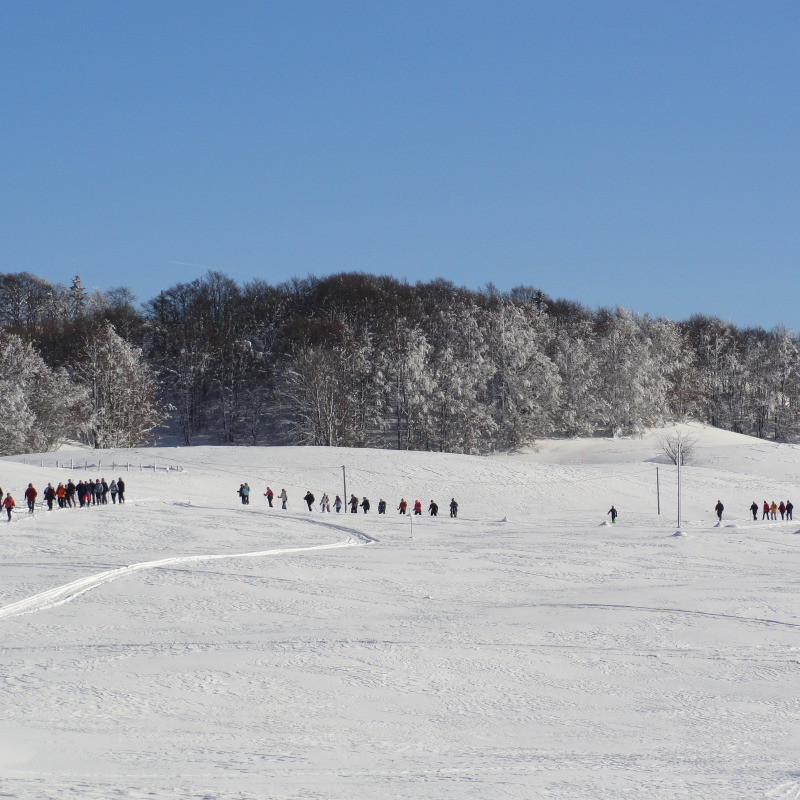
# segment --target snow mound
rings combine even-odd
[[[503,516],[505,517],[500,521],[504,523],[510,522],[507,516]]]
[[[685,532],[679,529],[680,530],[676,530],[674,534],[672,534],[672,537],[684,537],[686,536]]]
[[[600,527],[603,527],[610,526],[610,523],[607,519],[600,524]]]

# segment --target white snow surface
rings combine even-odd
[[[800,449],[693,425],[698,444],[694,462],[682,469],[683,533],[676,537],[676,468],[657,455],[655,432],[641,439],[552,440],[527,453],[487,457],[352,449],[205,447],[55,453],[0,459],[0,485],[19,501],[29,480],[41,491],[48,481],[122,475],[127,485],[126,505],[15,514],[11,524],[0,519],[0,796],[18,798],[593,798],[800,798],[800,622],[798,596],[800,522],[748,520],[751,501],[799,499]],[[346,465],[347,492],[371,498],[370,515],[308,513],[301,495],[342,494],[342,464]],[[396,510],[400,498],[438,501],[441,517],[400,517]],[[262,494],[267,484],[290,495],[289,510],[267,509]],[[244,480],[254,489],[250,506],[242,506],[235,491]],[[612,502],[621,514],[615,525],[603,525]],[[447,517],[450,497],[459,500],[458,519]],[[715,528],[717,499],[725,505],[722,527]],[[87,470],[55,468],[71,458]],[[380,498],[387,499],[389,514],[376,515]],[[661,515],[657,513],[656,466],[661,490]]]

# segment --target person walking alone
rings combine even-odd
[[[611,514],[611,520],[612,524],[615,524],[615,521],[618,515],[618,513],[613,504],[612,505],[610,509],[607,513],[607,515]]]
[[[715,507],[715,510],[717,514],[719,520],[721,523],[722,516],[724,509],[724,507],[722,503],[718,499],[718,502]]]

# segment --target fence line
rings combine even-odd
[[[137,464],[129,462],[118,463],[111,461],[110,466],[111,472],[115,472],[119,469],[129,472],[138,468],[140,472],[146,470],[172,472],[170,471],[183,472],[184,468],[180,465],[168,464],[158,465],[156,461],[151,464]],[[79,470],[86,471],[90,470],[97,471],[102,471],[102,460],[98,460],[96,464],[85,459],[83,465],[71,458],[69,462],[65,461],[56,460],[52,462],[48,459],[48,468],[55,466],[56,469]],[[45,465],[45,459],[39,459],[42,469]],[[23,463],[27,465],[29,463],[27,459],[23,459]],[[31,460],[30,464],[35,465],[35,460]],[[106,462],[106,468],[109,469],[109,462]]]

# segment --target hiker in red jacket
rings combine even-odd
[[[405,515],[406,513],[407,506],[407,502],[403,499],[402,498],[398,507],[399,512],[401,515]]]
[[[5,498],[2,505],[6,509],[8,516],[8,521],[11,522],[11,517],[12,511],[15,506],[15,502],[13,498],[9,492]]]
[[[28,508],[30,513],[34,513],[34,506],[36,498],[38,494],[37,490],[33,487],[32,483],[30,483],[24,494],[27,501]]]
[[[422,508],[421,501],[417,499],[414,504],[414,515],[422,515]]]

